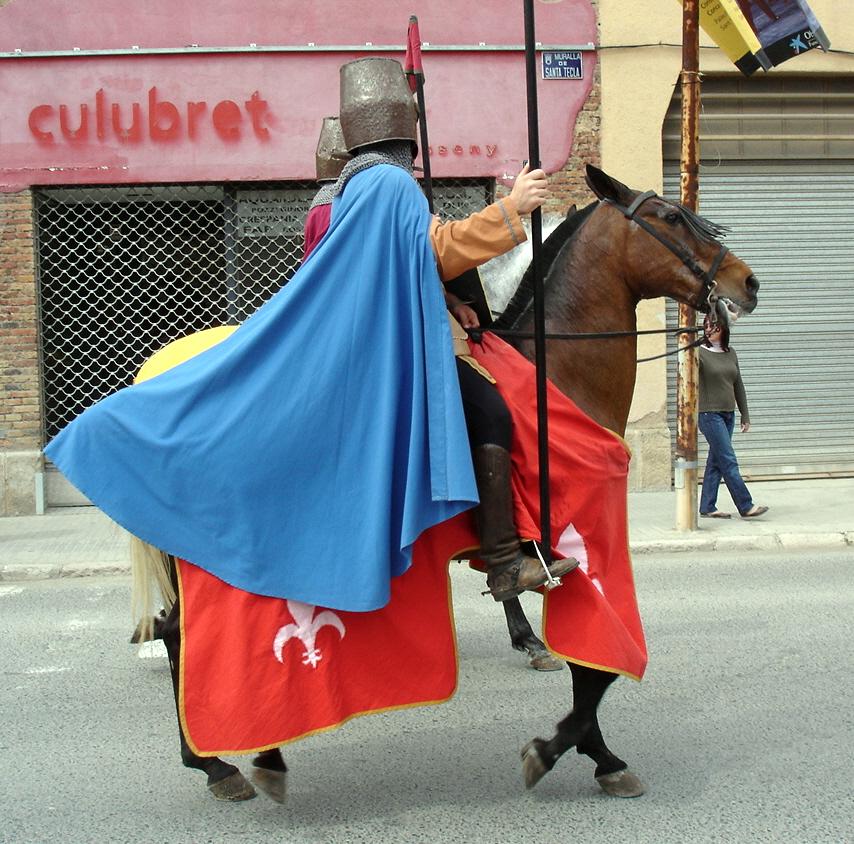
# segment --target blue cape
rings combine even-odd
[[[350,611],[369,611],[387,604],[391,579],[410,566],[412,545],[422,531],[478,503],[444,300],[429,237],[430,213],[417,183],[402,169],[380,164],[354,176],[335,203],[329,231],[291,281],[226,340],[158,377],[112,394],[83,413],[52,440],[44,452],[81,492],[131,533],[165,551],[195,563],[230,584],[246,591]]]

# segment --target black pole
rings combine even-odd
[[[532,264],[534,293],[534,322],[539,466],[540,494],[540,519],[542,552],[547,565],[551,560],[551,538],[548,433],[548,419],[546,367],[545,315],[542,261],[542,211],[538,208],[531,213]],[[539,147],[535,29],[533,0],[524,0],[525,43],[527,94],[529,162],[532,170],[540,167]]]

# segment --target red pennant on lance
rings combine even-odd
[[[417,18],[413,15],[410,19],[407,34],[407,43],[406,54],[404,64],[404,70],[408,78],[410,89],[414,94],[417,88],[417,76],[424,78],[421,54],[421,41]]]
[[[415,545],[412,568],[392,582],[392,598],[385,608],[369,613],[350,613],[250,594],[233,588],[188,562],[179,561],[182,614],[180,713],[190,748],[200,755],[223,755],[254,752],[334,727],[358,715],[445,701],[456,687],[456,648],[447,572],[448,559],[478,544],[470,511],[424,533]],[[568,660],[640,679],[648,658],[634,588],[628,542],[627,501],[628,450],[621,439],[592,421],[549,383],[550,481],[556,556],[579,558],[580,566],[564,578],[564,585],[545,594],[543,633],[549,648]],[[539,539],[535,371],[533,365],[494,335],[486,334],[481,344],[470,343],[471,354],[493,374],[513,416],[513,480],[516,522],[523,537]]]

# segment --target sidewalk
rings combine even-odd
[[[827,550],[854,547],[854,478],[798,481],[754,482],[748,484],[755,501],[770,507],[766,515],[757,519],[742,519],[736,516],[728,520],[700,519],[698,531],[683,533],[675,530],[676,495],[672,491],[633,493],[629,495],[630,533],[631,549],[635,557],[647,553],[769,550],[803,548]],[[127,574],[130,569],[127,534],[93,507],[56,508],[43,516],[0,517],[0,582],[97,575]],[[734,510],[723,488],[719,500],[722,509]]]

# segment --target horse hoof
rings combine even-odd
[[[240,771],[236,772],[223,779],[209,785],[208,788],[215,799],[225,801],[242,801],[251,799],[256,796],[256,792],[252,785],[249,783]]]
[[[286,785],[287,771],[277,771],[256,767],[252,770],[251,779],[255,786],[277,803],[284,804],[286,799]]]
[[[529,662],[530,667],[538,671],[556,671],[564,668],[564,662],[556,658],[546,651],[544,651],[531,656]]]
[[[603,775],[596,778],[600,786],[608,795],[623,798],[629,798],[638,797],[644,794],[646,789],[639,778],[628,770],[624,769],[613,773]]]
[[[539,751],[540,747],[545,743],[542,739],[534,739],[529,742],[521,750],[522,766],[526,789],[532,789],[539,781],[550,769],[545,763],[542,758]]]

